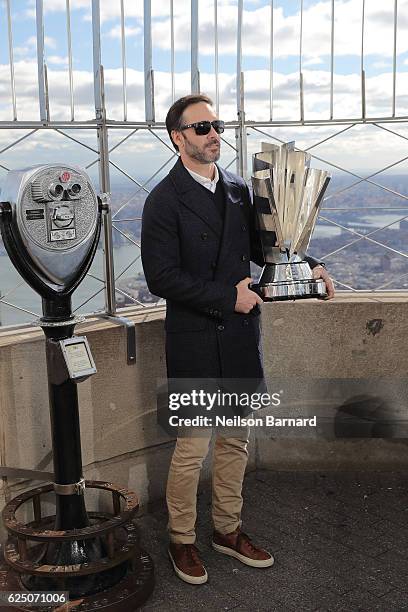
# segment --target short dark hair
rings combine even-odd
[[[204,102],[212,106],[214,105],[212,100],[206,94],[192,94],[183,97],[174,102],[167,114],[165,122],[170,139],[175,149],[178,151],[178,146],[172,141],[171,132],[174,130],[180,130],[182,123],[182,119],[183,113],[188,106],[202,102]]]

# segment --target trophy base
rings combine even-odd
[[[277,301],[313,298],[322,298],[327,297],[326,287],[325,282],[321,279],[313,279],[313,273],[307,261],[282,261],[278,263],[266,263],[257,284],[252,285],[250,288],[260,295],[264,301]]]
[[[321,279],[317,280],[312,279],[299,281],[269,283],[264,285],[258,284],[251,285],[251,289],[260,295],[264,301],[278,301],[313,298],[323,298],[327,297],[325,282]]]

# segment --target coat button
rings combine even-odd
[[[204,232],[204,233],[201,234],[201,239],[203,240],[207,240],[208,236],[208,234]]]
[[[216,268],[216,263],[214,262],[211,263],[211,268],[214,269]]]
[[[225,328],[225,326],[220,324],[220,325],[217,326],[217,330],[219,331],[223,331]]]
[[[241,256],[241,260],[242,262],[246,262],[248,258],[247,257],[245,254]]]
[[[241,227],[242,231],[246,232],[245,231],[247,230],[246,225],[243,224]]]
[[[243,321],[243,325],[246,326],[250,325],[249,324],[249,323],[248,319],[244,319]]]

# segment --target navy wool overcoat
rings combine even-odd
[[[224,222],[205,188],[192,178],[179,159],[168,175],[152,191],[146,199],[143,213],[141,245],[143,266],[149,290],[167,301],[166,322],[165,320],[167,373],[169,378],[263,378],[260,344],[259,308],[255,307],[250,315],[240,314],[234,311],[237,293],[235,285],[250,274],[250,259],[262,265],[254,224],[252,205],[248,188],[243,179],[217,166],[225,194],[225,209]]]

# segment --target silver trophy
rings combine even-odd
[[[254,203],[263,255],[265,265],[258,283],[251,288],[259,293],[265,301],[286,300],[323,297],[327,295],[324,280],[313,280],[312,271],[305,257],[310,238],[315,225],[322,200],[330,180],[330,175],[326,171],[309,168],[311,156],[304,152],[295,150],[295,143],[291,142],[280,146],[262,143],[262,151],[253,155],[253,173],[252,180],[254,196]]]

